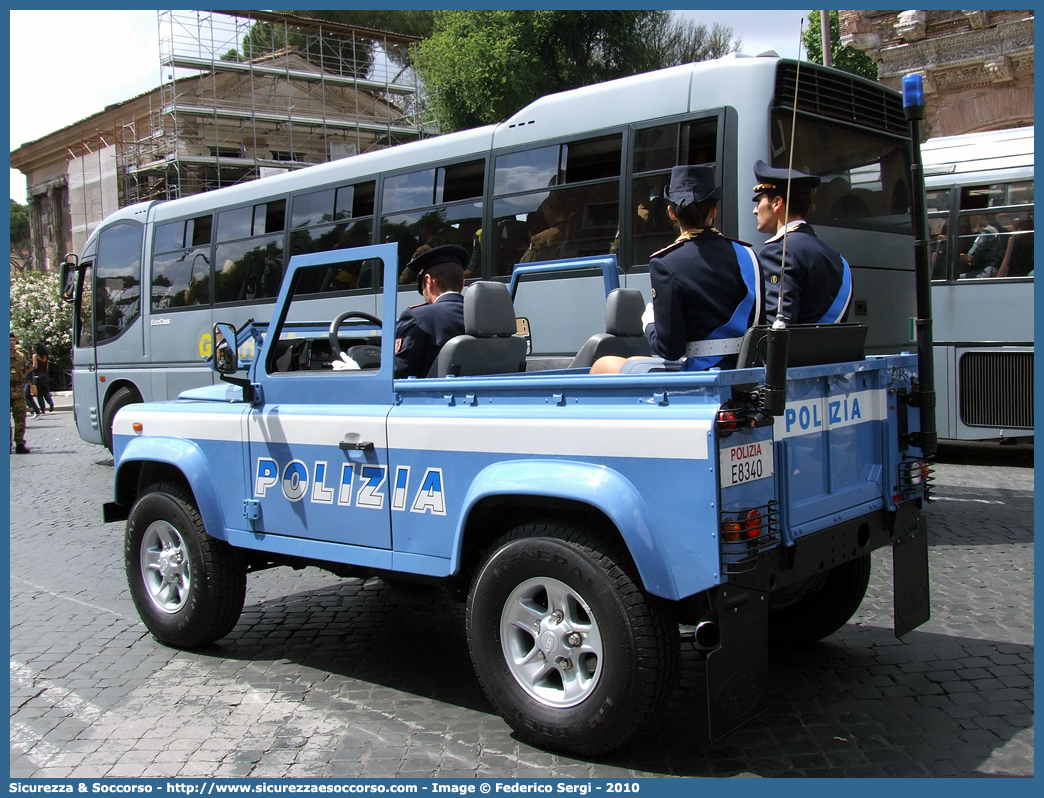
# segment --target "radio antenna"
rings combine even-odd
[[[782,258],[780,274],[780,284],[777,299],[777,308],[776,317],[772,326],[777,329],[783,328],[787,325],[782,313],[785,282],[787,239],[789,231],[788,221],[790,205],[791,182],[795,144],[796,117],[800,71],[802,37],[804,22],[804,17],[802,17],[799,29],[799,33],[792,114],[792,121],[790,135],[790,145],[788,155],[788,177],[785,195],[785,207],[784,228],[782,246]]]
[[[786,408],[787,390],[787,367],[789,343],[789,332],[782,312],[785,282],[787,236],[788,232],[787,218],[790,206],[791,184],[790,176],[792,172],[795,143],[796,119],[800,71],[801,39],[800,33],[803,29],[803,17],[799,34],[798,54],[795,78],[792,120],[788,161],[788,178],[785,193],[785,209],[782,258],[776,317],[766,333],[765,381],[756,392],[758,398],[756,402],[757,411],[753,421],[754,427],[772,423],[772,418],[783,414]]]

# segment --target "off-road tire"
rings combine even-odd
[[[821,640],[842,628],[858,610],[867,590],[871,568],[870,554],[865,555],[837,566],[806,581],[804,585],[787,590],[771,597],[768,612],[770,642],[774,647],[784,648],[805,645]]]
[[[679,645],[677,624],[667,604],[644,593],[626,550],[578,523],[549,520],[523,524],[496,542],[471,582],[466,615],[468,640],[474,667],[488,699],[522,739],[540,747],[591,756],[617,748],[633,738],[664,706],[679,676]],[[576,662],[564,670],[552,663],[573,657]],[[564,609],[565,618],[556,625],[554,609]],[[527,632],[526,622],[542,628]],[[553,606],[564,595],[563,608]],[[584,642],[565,645],[566,638]]]
[[[130,592],[142,621],[157,640],[172,647],[190,649],[211,643],[227,635],[235,626],[243,609],[246,587],[246,561],[241,551],[208,535],[191,493],[184,487],[172,484],[154,484],[142,494],[131,509],[125,532],[125,566]]]

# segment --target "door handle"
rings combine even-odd
[[[339,447],[344,451],[373,451],[375,448],[374,443],[370,441],[353,441],[343,440],[339,442]]]

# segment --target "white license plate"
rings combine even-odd
[[[746,443],[719,449],[720,459],[721,488],[729,487],[770,477],[773,475],[774,458],[772,440]]]

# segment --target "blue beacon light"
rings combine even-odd
[[[910,74],[903,77],[903,101],[904,109],[909,109],[915,107],[924,108],[924,98],[923,81],[921,75],[917,74]]]

